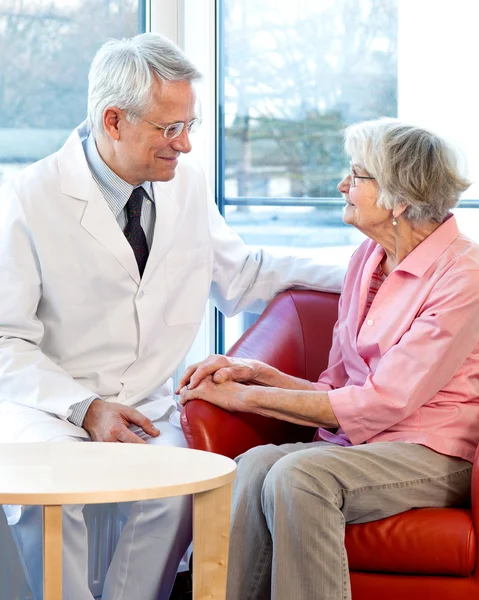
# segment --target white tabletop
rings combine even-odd
[[[200,492],[220,487],[232,481],[235,477],[236,463],[224,456],[196,450],[153,445],[85,442],[79,443],[60,443],[34,443],[0,444],[0,503],[11,504],[53,505],[82,503],[100,503],[152,499]]]

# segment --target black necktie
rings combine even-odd
[[[124,231],[125,236],[133,249],[140,273],[142,277],[149,253],[146,237],[140,222],[143,197],[143,189],[141,186],[134,189],[126,205],[126,208],[128,221]]]

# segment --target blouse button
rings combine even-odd
[[[372,319],[368,319],[367,321],[367,325],[369,326],[373,325],[373,321]]]

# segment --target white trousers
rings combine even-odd
[[[192,508],[190,495],[163,499],[123,503],[119,506],[127,519],[123,529],[106,576],[102,600],[168,600],[175,578],[178,566],[192,539]],[[63,599],[68,600],[93,600],[88,587],[88,553],[87,532],[81,505],[63,506]],[[4,506],[9,521],[11,532],[17,545],[27,580],[32,590],[34,600],[43,600],[42,549],[42,506]],[[142,437],[150,444],[183,447],[187,446],[182,430],[172,424],[166,416],[153,421],[161,433],[156,439],[142,433]],[[81,438],[56,436],[43,441],[54,441],[89,442]],[[137,434],[138,428],[132,428]]]

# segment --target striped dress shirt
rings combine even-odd
[[[127,224],[126,205],[134,188],[139,186],[133,186],[122,179],[110,169],[100,156],[92,133],[82,142],[87,162],[93,177],[123,232]],[[156,215],[152,183],[144,181],[141,185],[145,192],[141,215],[141,224],[145,234],[149,251],[152,245]],[[74,404],[70,407],[72,411],[68,420],[78,426],[82,426],[86,413],[92,401],[98,398],[96,394],[81,402]]]

